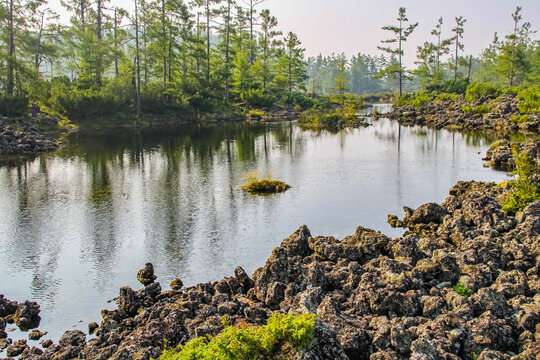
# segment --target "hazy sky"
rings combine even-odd
[[[388,38],[389,32],[381,30],[381,26],[394,24],[400,6],[406,7],[408,17],[411,22],[418,22],[419,26],[410,37],[405,49],[405,62],[411,64],[415,59],[417,46],[427,40],[434,41],[430,33],[440,16],[444,17],[443,36],[449,37],[451,28],[455,25],[455,16],[462,16],[466,17],[464,40],[466,54],[479,55],[482,49],[488,46],[496,30],[502,37],[511,31],[513,26],[511,14],[517,6],[523,6],[523,20],[531,23],[534,29],[540,29],[540,0],[454,0],[450,1],[432,0],[411,0],[407,1],[384,0],[266,0],[258,8],[268,8],[278,18],[280,30],[298,33],[308,56],[345,52],[348,56],[358,53],[381,54],[377,47],[382,39]],[[133,0],[112,0],[111,4],[118,4],[132,12]]]

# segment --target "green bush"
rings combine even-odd
[[[459,95],[455,93],[440,93],[438,94],[437,94],[434,100],[435,102],[450,101],[456,101]]]
[[[478,100],[483,97],[493,97],[498,96],[501,92],[500,88],[488,83],[475,83],[468,86],[466,90],[466,101],[471,101]]]
[[[266,93],[261,89],[251,89],[253,90],[248,90],[243,94],[242,98],[248,105],[252,107],[267,108],[272,106],[276,101],[276,97],[272,94]]]
[[[513,86],[511,87],[507,87],[502,89],[502,93],[504,94],[508,94],[513,96],[517,96],[520,90],[521,90],[521,86]]]
[[[432,91],[443,93],[465,94],[467,87],[469,84],[469,79],[460,79],[455,81],[451,80],[440,83],[427,86],[426,90],[431,92]]]
[[[540,193],[538,190],[538,186],[532,180],[533,175],[534,175],[540,171],[529,153],[521,151],[520,152],[518,146],[513,146],[513,156],[515,164],[515,172],[514,170],[515,179],[509,182],[514,191],[502,198],[501,202],[503,206],[504,211],[512,215],[524,209],[530,203],[540,200]]]
[[[398,106],[412,105],[416,107],[421,107],[433,100],[433,95],[430,93],[420,92],[422,93],[411,94],[407,94],[401,97],[397,98],[396,103],[397,107]]]
[[[0,111],[1,115],[11,117],[23,116],[28,114],[29,108],[28,97],[24,94],[15,94],[11,95],[0,95]]]
[[[297,92],[286,92],[283,94],[283,98],[286,104],[294,105],[294,106],[298,105],[299,106],[303,109],[308,109],[313,107],[315,103],[314,101],[315,100],[310,97],[304,95],[304,94]]]
[[[509,120],[512,122],[518,125],[525,123],[529,121],[529,116],[527,115],[515,115]]]
[[[475,116],[480,117],[487,113],[491,112],[491,107],[485,104],[481,104],[483,105],[478,105],[474,107],[468,106],[466,106],[466,105],[462,107],[462,111],[465,113],[473,113],[474,115]]]
[[[198,338],[171,350],[165,350],[160,358],[162,360],[229,360],[236,359],[240,360],[257,359],[275,359],[279,357],[280,349],[288,344],[292,345],[297,351],[307,347],[312,340],[316,316],[312,314],[288,315],[277,313],[268,319],[267,325],[261,326],[234,327],[226,325],[225,329],[215,337],[210,336]]]
[[[529,88],[520,90],[518,94],[520,101],[518,104],[518,108],[522,114],[531,114],[540,113],[540,85],[536,85]]]

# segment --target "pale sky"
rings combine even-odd
[[[267,0],[258,6],[258,10],[268,8],[279,21],[279,29],[285,32],[292,31],[298,34],[306,51],[306,56],[325,55],[344,52],[348,57],[359,52],[375,55],[382,54],[377,49],[380,41],[389,37],[389,32],[381,30],[382,26],[395,24],[399,6],[406,7],[410,23],[418,22],[419,26],[410,37],[405,48],[405,63],[411,65],[416,58],[416,47],[426,41],[435,41],[430,34],[440,16],[444,19],[443,36],[451,37],[450,29],[455,25],[455,17],[462,16],[466,18],[464,38],[465,54],[479,55],[484,48],[492,41],[494,32],[498,31],[500,39],[514,28],[511,16],[517,6],[522,6],[523,21],[529,21],[535,30],[540,29],[540,0],[454,0],[450,1],[432,0],[331,0]],[[132,12],[133,0],[112,0],[111,4],[117,4]]]

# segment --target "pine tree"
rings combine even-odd
[[[391,31],[395,37],[390,39],[381,41],[382,43],[389,44],[397,44],[397,48],[385,47],[378,46],[379,49],[392,55],[398,55],[398,64],[392,64],[384,70],[384,72],[380,75],[384,76],[391,75],[389,76],[397,75],[399,79],[399,93],[402,97],[402,92],[404,73],[404,69],[402,63],[402,56],[404,55],[403,44],[418,25],[418,23],[416,23],[406,26],[409,20],[406,16],[406,9],[400,6],[397,21],[398,19],[399,25],[397,26],[390,25],[382,27],[383,30]]]

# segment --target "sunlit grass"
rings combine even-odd
[[[272,174],[269,170],[263,175],[258,171],[253,171],[243,174],[244,184],[239,187],[251,193],[258,194],[266,194],[283,192],[290,188],[291,186],[282,181],[272,179]]]

